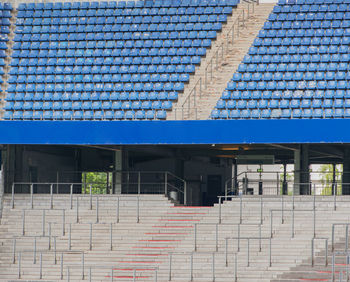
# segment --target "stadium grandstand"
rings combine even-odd
[[[138,0],[134,1],[16,0],[0,0],[0,281],[187,281],[248,282],[349,281],[350,165],[350,0]]]

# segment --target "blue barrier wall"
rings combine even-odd
[[[286,143],[350,143],[350,119],[312,119],[308,120],[213,120],[191,121],[62,121],[0,121],[0,144],[71,144],[92,145],[103,144],[107,145],[154,144],[231,144]]]

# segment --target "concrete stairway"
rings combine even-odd
[[[1,86],[3,91],[1,92],[0,90],[0,120],[2,119],[4,112],[3,106],[4,107],[5,106],[6,90],[8,86],[7,79],[8,81],[9,76],[11,57],[13,51],[12,47],[14,43],[14,40],[13,42],[15,32],[16,24],[15,26],[16,20],[17,10],[13,9],[11,13],[13,15],[10,19],[11,24],[10,27],[10,33],[8,34],[8,38],[9,40],[7,44],[6,57],[5,59],[4,74],[2,77],[4,82],[3,82]]]
[[[119,223],[117,213],[117,195],[100,195],[97,205],[96,198],[92,199],[91,211],[89,195],[74,195],[73,206],[71,210],[69,195],[54,195],[53,209],[50,209],[50,195],[35,194],[32,210],[29,195],[16,195],[15,208],[11,210],[11,197],[5,194],[3,216],[0,227],[0,280],[22,280],[31,281],[40,279],[40,253],[42,253],[42,267],[41,278],[46,281],[61,281],[61,254],[63,254],[63,280],[68,280],[68,267],[70,280],[75,281],[89,280],[91,271],[91,281],[110,281],[113,267],[113,281],[134,281],[149,281],[162,281],[192,281],[214,281],[236,281],[267,281],[300,281],[296,274],[304,273],[302,277],[311,277],[309,273],[319,269],[330,270],[321,266],[325,243],[319,242],[315,245],[316,261],[316,268],[310,269],[311,240],[313,236],[313,196],[299,196],[294,198],[294,235],[292,239],[292,198],[247,196],[243,198],[225,202],[221,206],[221,224],[219,224],[220,207],[175,207],[162,195],[141,195],[139,202],[139,223],[137,223],[137,197],[129,195],[119,195]],[[320,196],[315,200],[316,212],[316,238],[331,237],[331,224],[349,222],[350,196],[338,197],[336,212],[333,206],[333,198]],[[335,234],[336,250],[344,249],[344,229],[337,228]],[[270,261],[271,210],[275,210],[273,214],[273,236],[271,240],[271,266]],[[21,279],[18,279],[19,255],[21,252]],[[13,243],[16,236],[15,264],[13,262]],[[249,244],[249,265],[248,267],[247,237],[251,237]],[[33,251],[35,240],[37,249],[35,264]],[[23,209],[25,209],[25,228],[23,233]],[[227,236],[235,238],[227,240],[228,244],[227,253],[225,249]],[[78,223],[76,198],[79,198]],[[235,260],[237,256],[237,272],[235,272]],[[345,259],[338,257],[337,264]],[[238,251],[238,236],[241,237]],[[53,250],[56,241],[56,256]],[[282,224],[282,206],[284,211]],[[61,217],[65,209],[65,218]],[[328,276],[322,273],[319,277]]]
[[[186,87],[184,93],[174,105],[174,110],[168,114],[168,120],[179,119],[208,119],[212,110],[226,87],[233,74],[237,69],[243,58],[247,53],[254,40],[273,8],[274,4],[265,4],[255,5],[254,14],[252,11],[252,5],[249,6],[249,18],[248,15],[248,4],[243,1],[234,11],[227,23],[222,29],[211,49],[204,60],[202,60],[201,65],[197,68],[195,73],[191,78],[189,83]],[[246,18],[245,22],[240,21],[239,26],[239,32],[237,32],[237,26],[235,26],[235,33],[232,45],[230,35],[228,39],[226,36],[230,31],[233,24],[242,13],[243,10]],[[198,84],[196,88],[196,105],[194,105],[193,98],[189,109],[185,102],[190,93],[200,78],[202,82],[201,92]],[[208,67],[209,72],[207,75],[208,84],[205,89],[206,69],[211,59],[217,51],[219,55],[217,62],[214,58],[212,72],[210,72],[211,66]],[[183,117],[180,107],[185,104]],[[224,46],[223,53],[221,46]],[[226,43],[229,39],[229,44]],[[201,96],[199,99],[199,92]]]

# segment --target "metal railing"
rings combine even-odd
[[[324,240],[325,242],[325,251],[324,262],[324,266],[328,266],[328,238],[312,238],[311,241],[311,266],[314,267],[315,265],[315,250],[314,252],[315,246],[315,240]]]
[[[193,281],[194,277],[194,268],[193,270],[194,255],[208,255],[208,259],[211,259],[211,278],[210,276],[211,281],[216,281],[215,266],[215,252],[173,252],[169,253],[168,276],[168,281],[172,281],[173,278],[175,278],[175,274],[173,270],[173,256],[178,254],[179,255],[188,255],[190,259],[189,262],[189,281]]]
[[[81,280],[85,280],[86,276],[85,271],[86,268],[88,271],[88,275],[87,280],[91,282],[92,281],[97,281],[93,279],[93,269],[101,270],[102,269],[107,269],[111,270],[109,275],[104,275],[104,279],[105,278],[109,279],[109,281],[118,281],[120,277],[115,276],[116,272],[116,271],[120,271],[124,273],[127,271],[128,273],[132,272],[132,276],[127,277],[131,279],[130,281],[136,282],[134,281],[139,281],[139,276],[138,278],[137,273],[144,272],[151,272],[154,280],[153,281],[157,282],[158,274],[158,268],[153,266],[143,266],[141,271],[138,267],[128,267],[115,265],[113,266],[105,266],[87,265],[89,266],[84,265],[82,269],[81,276]],[[70,281],[71,277],[71,269],[77,268],[79,269],[80,267],[76,265],[69,265],[67,266],[66,267],[66,277],[67,281]],[[98,280],[102,279],[101,278],[100,276]]]
[[[245,21],[250,17],[251,13],[255,13],[255,7],[256,3],[254,2],[245,2],[247,5],[247,12],[243,9],[231,26],[226,34],[222,36],[227,39],[218,46],[216,51],[208,61],[205,67],[204,72],[204,82],[201,77],[198,79],[193,87],[182,103],[180,107],[175,108],[175,119],[187,119],[194,115],[194,119],[198,119],[198,115],[197,100],[202,97],[202,92],[203,88],[207,89],[209,82],[213,80],[213,71],[218,69],[220,64],[224,61],[224,57],[229,51],[229,43],[233,44],[237,35],[237,38],[240,34],[240,26],[245,26]]]
[[[116,180],[114,186],[120,188],[120,194],[163,194],[170,198],[175,193],[178,197],[179,202],[185,205],[187,204],[187,185],[186,181],[175,175],[170,172],[160,172],[154,171],[150,172],[140,171],[116,171]],[[73,194],[85,194],[89,193],[91,198],[93,194],[105,194],[99,190],[94,189],[94,185],[106,185],[106,183],[96,183],[80,182],[76,183],[58,182],[49,182],[45,183],[37,182],[15,182],[12,184],[11,195],[11,207],[14,208],[15,202],[15,197],[16,189],[22,192],[27,190],[31,197],[30,204],[33,209],[34,194],[39,193],[38,190],[42,193],[50,193],[50,207],[52,210],[54,203],[54,194],[70,194],[71,198],[70,202],[72,207],[72,200]],[[107,187],[104,191],[108,191]],[[114,193],[111,189],[110,193]]]

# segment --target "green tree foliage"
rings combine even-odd
[[[92,194],[106,194],[107,192],[107,174],[109,173],[103,172],[84,172],[82,176],[84,180],[85,178],[87,184],[85,188],[85,193],[90,193],[90,184],[92,189]],[[109,179],[109,185],[111,185],[111,176]]]
[[[322,188],[321,195],[332,195],[333,172],[333,165],[329,164],[323,164],[318,171],[320,174],[320,180]],[[336,174],[337,190],[337,194],[341,194],[341,188],[342,190],[341,183],[341,168],[340,166],[336,166]]]

